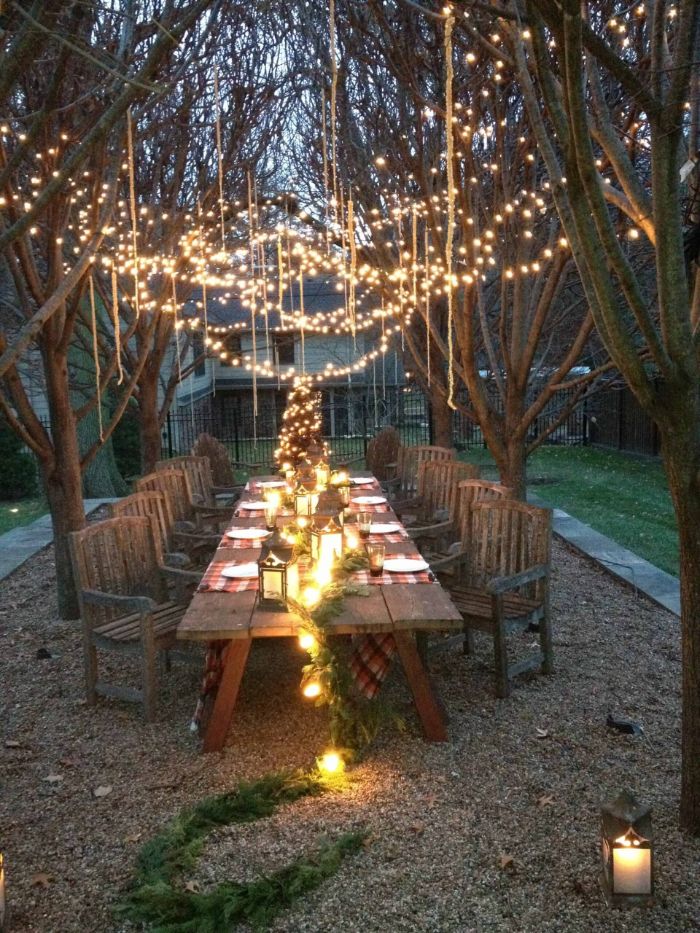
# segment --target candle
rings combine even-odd
[[[644,848],[630,844],[629,840],[615,840],[622,843],[622,847],[614,846],[613,851],[613,866],[614,894],[648,894],[650,889],[651,865],[651,852],[649,848]]]

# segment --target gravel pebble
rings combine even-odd
[[[277,918],[276,931],[561,931],[688,931],[700,929],[700,843],[678,832],[680,639],[678,620],[627,589],[558,542],[554,548],[553,593],[556,675],[522,678],[507,701],[493,697],[489,640],[477,639],[477,653],[467,660],[459,649],[435,650],[430,665],[450,718],[450,743],[430,746],[422,741],[403,677],[397,671],[385,688],[389,699],[408,724],[406,733],[386,731],[355,770],[347,791],[286,806],[264,821],[220,830],[210,836],[193,878],[203,889],[229,878],[244,880],[272,870],[350,829],[365,828],[370,835],[364,849],[344,862],[338,874]],[[0,848],[5,854],[13,932],[127,931],[113,921],[110,908],[130,876],[137,848],[182,807],[273,769],[309,765],[326,733],[325,712],[306,705],[297,690],[303,655],[290,641],[257,641],[248,667],[229,745],[222,754],[201,756],[187,728],[198,688],[200,664],[175,663],[162,682],[158,723],[145,725],[136,706],[102,701],[92,710],[83,701],[80,625],[56,620],[53,553],[50,547],[0,585],[0,714]],[[598,885],[598,803],[627,786],[653,805],[657,866],[657,905],[648,911],[616,912],[606,906]],[[642,738],[610,732],[605,724],[608,711],[643,723]],[[139,668],[109,656],[104,671],[136,680]]]

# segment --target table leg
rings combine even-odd
[[[225,664],[209,721],[207,725],[203,743],[203,752],[219,751],[224,747],[245,667],[252,643],[251,637],[243,639],[232,639],[227,649]]]
[[[426,669],[423,665],[412,634],[405,632],[393,632],[397,648],[414,700],[422,724],[426,739],[430,741],[447,741],[447,732],[444,717],[431,686]]]

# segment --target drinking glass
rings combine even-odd
[[[365,538],[369,537],[371,531],[372,513],[364,511],[358,513],[358,519],[357,521],[360,537]]]
[[[382,576],[386,549],[384,544],[369,544],[366,546],[369,562],[370,575],[374,577]]]

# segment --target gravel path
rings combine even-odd
[[[679,783],[679,623],[557,543],[553,584],[556,675],[520,680],[510,700],[493,697],[488,641],[479,639],[477,656],[466,661],[458,649],[434,653],[432,670],[450,716],[451,743],[431,746],[421,740],[402,676],[393,676],[387,693],[409,727],[405,734],[385,733],[355,772],[354,784],[343,794],[299,801],[265,821],[213,834],[193,879],[203,886],[268,871],[350,828],[365,826],[371,835],[363,851],[345,862],[336,876],[277,920],[277,931],[563,931],[688,931],[700,929],[700,842],[686,839],[676,829]],[[325,733],[325,714],[303,703],[297,687],[303,655],[289,642],[255,643],[230,744],[223,754],[200,757],[187,730],[199,680],[199,666],[178,664],[163,683],[158,724],[145,726],[136,707],[105,702],[89,710],[82,699],[82,662],[79,627],[55,620],[53,555],[50,549],[3,582],[0,606],[0,850],[5,852],[13,932],[118,931],[109,907],[129,876],[137,848],[182,806],[273,769],[310,764]],[[653,805],[656,842],[658,905],[648,912],[611,913],[598,889],[598,803],[628,786]],[[611,733],[604,725],[608,709],[644,723],[645,738]]]

